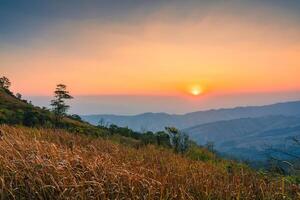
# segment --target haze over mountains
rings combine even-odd
[[[82,116],[83,119],[91,123],[96,124],[102,119],[102,123],[113,124],[120,126],[127,126],[135,130],[142,131],[148,130],[153,131],[163,130],[167,126],[174,126],[189,134],[190,138],[199,144],[204,145],[208,142],[213,142],[217,151],[223,154],[246,160],[265,160],[269,154],[269,149],[273,148],[280,149],[284,149],[299,154],[299,149],[291,144],[291,139],[295,137],[300,137],[300,101],[277,103],[272,105],[243,107],[193,112],[182,115],[172,115],[164,113],[148,113],[132,116],[104,115],[96,115]]]
[[[295,155],[300,153],[299,149],[294,146],[291,139],[300,137],[300,116],[291,116],[276,115],[272,116],[268,116],[253,118],[245,118],[209,123],[200,125],[183,130],[194,140],[199,144],[204,145],[209,142],[213,142],[215,146],[215,149],[223,154],[229,155],[232,157],[249,160],[264,160],[271,154],[275,153],[270,149],[283,150],[295,153]]]
[[[295,116],[300,115],[300,101],[295,101],[293,102],[288,102],[262,106],[256,106],[242,107],[232,108],[213,110],[201,111],[189,113],[182,115],[176,115],[164,113],[145,113],[138,115],[129,116],[123,115],[90,115],[82,116],[83,119],[93,124],[97,124],[100,120],[104,120],[107,123],[111,124],[115,124],[119,126],[127,126],[132,129],[140,131],[141,130],[157,131],[162,130],[167,126],[175,126],[180,129],[184,129],[202,124],[207,123],[225,120],[229,120],[243,118],[252,117],[250,118],[274,115]]]

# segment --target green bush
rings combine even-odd
[[[192,160],[203,161],[214,160],[216,158],[214,154],[203,148],[195,146],[194,144],[193,146],[191,146],[188,150],[185,155]]]
[[[287,176],[285,177],[286,181],[288,181],[290,183],[300,185],[300,176]]]

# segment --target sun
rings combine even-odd
[[[192,88],[191,86],[190,92],[192,95],[197,96],[201,95],[203,93],[203,89],[199,86],[193,86]]]

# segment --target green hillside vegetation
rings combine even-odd
[[[55,119],[55,115],[47,108],[41,108],[33,105],[25,100],[16,97],[12,92],[7,89],[0,87],[0,123],[8,124],[13,125],[22,125],[32,127],[57,128],[57,123]],[[99,135],[102,136],[108,133],[104,129],[100,129],[87,123],[82,121],[78,116],[74,115],[64,117],[59,123],[59,128],[66,129],[73,132],[84,133],[88,133],[95,136]]]
[[[6,89],[0,87],[0,123],[13,124],[18,124],[26,126],[35,127],[45,127],[52,128],[56,126],[55,117],[53,113],[46,108],[41,108],[33,105],[25,100],[20,99],[16,97],[13,93]],[[75,127],[80,128],[89,128],[94,127],[89,124],[80,120],[81,119],[75,119],[76,116],[66,116],[60,123],[61,128],[67,128],[71,129]]]

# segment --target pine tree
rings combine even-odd
[[[73,98],[66,89],[66,85],[62,84],[58,84],[55,91],[54,92],[54,98],[51,102],[52,110],[54,113],[56,117],[56,122],[59,123],[66,114],[66,113],[70,107],[70,106],[65,103],[65,100],[71,99]]]

